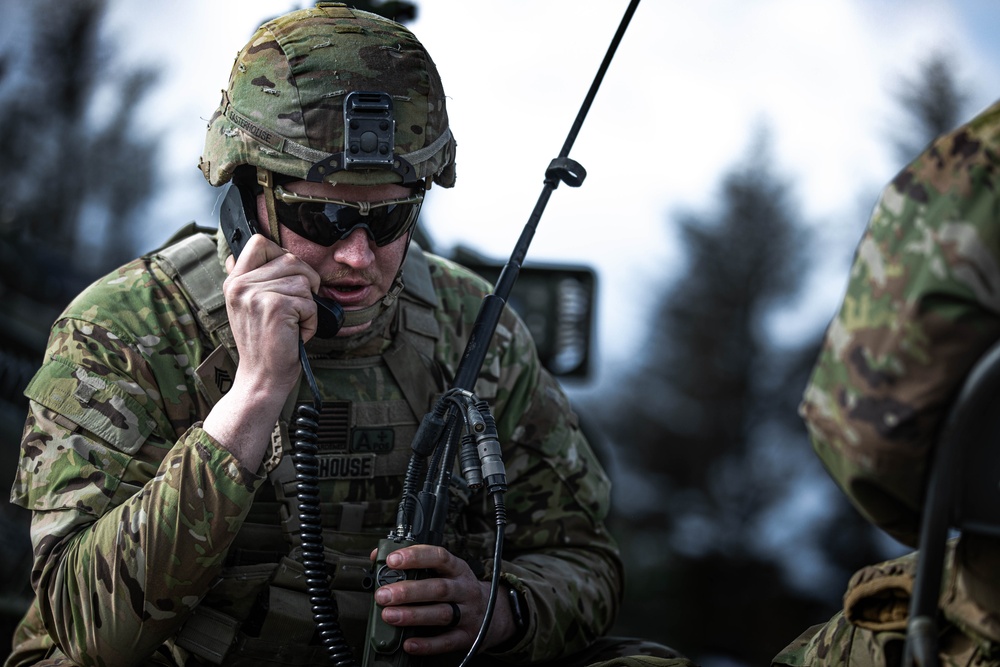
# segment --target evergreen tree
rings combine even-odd
[[[0,92],[5,102],[0,108],[0,179],[4,184],[4,196],[0,204],[0,296],[5,304],[0,315],[0,478],[9,487],[19,453],[18,445],[27,407],[22,391],[41,359],[48,328],[68,301],[93,278],[134,254],[132,230],[136,212],[153,190],[155,138],[143,130],[135,111],[156,78],[150,71],[116,60],[113,46],[103,38],[101,29],[106,7],[105,0],[41,0],[31,3],[2,3],[0,19],[20,28],[10,32],[12,39],[0,46]],[[6,503],[6,494],[0,504],[0,561],[6,565],[0,584],[0,648],[8,638],[28,599],[31,551],[27,536],[27,513]]]
[[[804,341],[781,341],[768,326],[769,316],[801,286],[810,251],[787,184],[775,174],[766,136],[722,179],[717,208],[707,213],[684,213],[676,219],[687,259],[685,270],[665,293],[651,319],[646,351],[622,386],[629,387],[609,410],[595,404],[589,411],[603,421],[601,430],[611,434],[623,474],[634,475],[655,491],[642,503],[631,502],[626,513],[612,515],[613,528],[622,542],[630,584],[618,631],[652,637],[673,645],[705,665],[720,659],[748,664],[764,664],[809,625],[826,621],[838,608],[848,576],[859,567],[898,553],[887,539],[860,517],[826,475],[813,453],[796,409],[820,346],[820,336]],[[892,137],[904,163],[937,135],[958,125],[966,98],[946,57],[935,53],[919,67],[916,79],[903,79],[896,95],[911,133]],[[811,495],[824,508],[806,519],[782,552],[767,535],[776,530],[775,517],[793,517],[793,504]]]
[[[959,80],[951,57],[943,51],[934,51],[919,65],[916,75],[912,77],[902,76],[895,89],[895,96],[902,119],[902,135],[898,129],[891,134],[891,140],[895,148],[896,154],[901,163],[909,163],[934,138],[955,128],[963,118],[969,98],[969,94]]]
[[[8,65],[0,82],[7,103],[1,108],[0,175],[8,185],[1,218],[4,243],[14,245],[21,256],[26,248],[33,261],[41,244],[78,270],[91,274],[131,257],[133,214],[151,194],[154,182],[153,159],[156,142],[143,128],[135,110],[156,79],[151,70],[124,64],[114,58],[114,48],[102,38],[101,27],[106,8],[105,0],[83,0],[71,3],[42,0],[23,13],[28,44],[14,44],[3,56]],[[5,283],[20,276],[4,274]]]
[[[806,266],[809,236],[798,216],[791,185],[776,173],[768,133],[761,132],[743,160],[722,177],[716,207],[706,213],[688,212],[676,217],[687,263],[681,275],[665,293],[651,320],[645,358],[638,358],[624,393],[607,415],[604,431],[613,434],[622,469],[636,471],[657,490],[646,502],[612,518],[629,564],[629,599],[620,621],[621,632],[653,637],[675,646],[705,665],[716,655],[748,664],[763,664],[805,628],[803,619],[821,622],[834,612],[833,582],[841,586],[850,571],[821,572],[810,587],[795,584],[793,576],[806,560],[822,560],[821,530],[802,537],[793,554],[775,553],[773,517],[788,510],[790,498],[817,479],[831,498],[836,493],[810,449],[796,408],[818,346],[817,341],[779,341],[770,322],[774,311],[797,294]],[[862,527],[853,566],[862,565],[873,552],[860,519],[847,515]],[[822,563],[808,562],[808,567],[823,571]]]
[[[639,370],[631,379],[632,392],[617,409],[633,417],[617,421],[616,438],[630,445],[620,453],[625,462],[641,467],[646,473],[662,478],[667,495],[698,496],[698,505],[720,509],[737,490],[730,483],[716,480],[721,459],[746,456],[755,428],[771,417],[773,406],[759,404],[769,377],[780,370],[780,357],[771,354],[766,315],[785,298],[793,297],[802,263],[803,231],[794,216],[787,185],[773,173],[767,136],[760,136],[744,161],[723,178],[718,199],[719,209],[708,214],[684,213],[677,220],[688,263],[683,275],[665,295],[652,318],[645,359],[636,359]],[[655,511],[671,524],[676,524],[674,510],[657,502]]]

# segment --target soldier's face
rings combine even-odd
[[[315,243],[296,233],[284,225],[279,224],[281,246],[306,262],[320,275],[322,282],[319,295],[337,301],[347,310],[357,310],[373,305],[387,294],[401,265],[411,234],[407,234],[381,247],[376,245],[363,228],[354,229],[347,237],[328,247]],[[285,185],[285,189],[298,194],[350,201],[376,202],[407,197],[412,191],[408,188],[395,184],[367,186],[336,185],[299,181]],[[343,337],[369,328],[370,322],[353,327],[345,327],[337,334]],[[266,209],[258,211],[259,219],[266,220]],[[264,208],[262,196],[258,202],[258,209]]]

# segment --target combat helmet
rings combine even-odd
[[[349,8],[344,3],[320,2],[313,8],[295,11],[262,24],[238,54],[218,108],[209,121],[205,147],[199,168],[214,187],[228,183],[239,166],[257,166],[262,182],[270,172],[301,180],[362,185],[389,183],[453,186],[455,143],[449,128],[444,92],[435,64],[416,37],[401,25],[377,15]]]
[[[402,25],[372,13],[351,9],[342,3],[318,2],[314,8],[297,10],[264,23],[238,53],[219,106],[209,121],[204,151],[199,166],[208,183],[218,187],[232,181],[263,194],[272,239],[280,239],[275,207],[274,186],[278,178],[358,185],[397,184],[425,190],[434,183],[451,188],[455,180],[455,141],[449,128],[444,91],[434,62],[417,38]],[[402,288],[402,267],[387,295],[371,307],[346,314],[345,326],[366,322],[389,309]]]

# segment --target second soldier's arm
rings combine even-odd
[[[940,139],[895,178],[884,191],[858,247],[843,304],[829,328],[801,408],[816,450],[833,476],[868,519],[902,541],[914,544],[930,448],[949,404],[971,367],[1000,335],[1000,179],[997,168],[1000,145],[1000,108],[999,104],[973,122]]]

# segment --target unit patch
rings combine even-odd
[[[375,465],[375,454],[346,455],[330,454],[321,454],[317,456],[318,468],[318,478],[322,480],[335,479],[366,479],[374,477]]]

